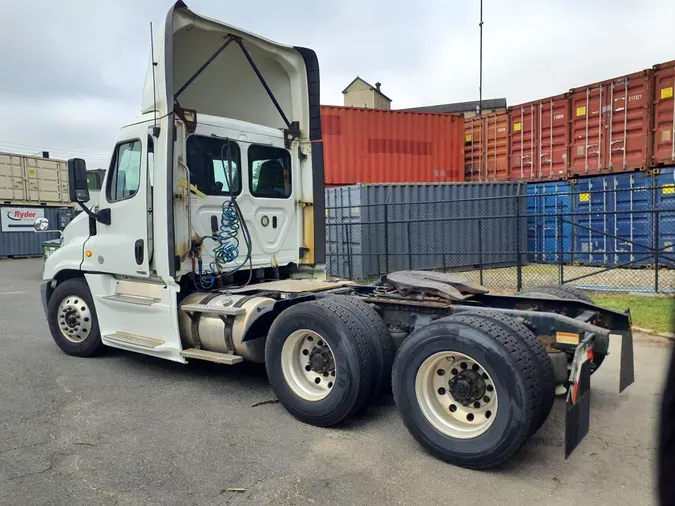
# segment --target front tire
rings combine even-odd
[[[100,332],[93,300],[85,279],[81,278],[75,278],[64,281],[56,287],[49,300],[47,318],[51,334],[55,342],[66,354],[76,356],[85,357],[93,355],[102,348]]]

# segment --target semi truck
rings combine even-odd
[[[590,379],[608,354],[610,339],[621,340],[620,391],[633,383],[633,356],[630,314],[596,306],[582,292],[566,286],[539,287],[517,295],[492,295],[486,288],[445,273],[411,271],[390,273],[375,283],[360,285],[347,280],[326,280],[323,268],[325,256],[324,178],[319,105],[320,79],[317,55],[311,49],[276,43],[225,23],[196,14],[180,0],[170,9],[153,49],[145,81],[141,113],[118,132],[97,205],[88,208],[87,167],[82,159],[68,160],[69,198],[83,209],[63,231],[62,245],[46,259],[40,293],[51,335],[65,354],[90,357],[107,346],[181,363],[200,359],[231,367],[246,361],[264,363],[272,390],[285,409],[300,422],[323,427],[333,426],[362,411],[386,391],[392,391],[401,418],[412,436],[433,455],[452,464],[476,469],[498,466],[510,458],[542,426],[553,406],[556,393],[566,393],[565,454],[566,458],[589,431]]]

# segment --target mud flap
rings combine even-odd
[[[621,346],[620,369],[620,379],[619,392],[622,392],[634,382],[634,353],[632,332],[630,330],[621,334],[622,342]]]
[[[591,363],[593,355],[592,338],[586,340],[577,347],[572,365],[572,369],[570,377],[572,384],[568,391],[566,403],[565,426],[565,458],[566,460],[588,433],[590,421],[590,389]]]

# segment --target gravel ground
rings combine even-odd
[[[251,408],[252,403],[273,399],[263,367],[244,364],[234,367],[195,363],[187,366],[111,349],[98,358],[82,359],[66,356],[51,342],[38,295],[41,260],[0,261],[0,386],[0,504],[92,505],[97,504],[436,504],[450,499],[463,505],[514,504],[581,504],[648,505],[654,503],[653,472],[657,407],[669,351],[669,342],[645,336],[636,336],[636,384],[618,396],[618,343],[612,343],[611,354],[593,378],[591,428],[587,438],[567,461],[563,459],[563,402],[559,399],[549,420],[514,459],[498,471],[474,472],[444,464],[427,455],[409,436],[389,399],[339,428],[323,429],[299,424],[276,403]],[[242,492],[228,492],[233,487],[246,489]]]

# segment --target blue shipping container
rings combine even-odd
[[[654,177],[655,185],[655,209],[659,210],[658,217],[658,234],[659,264],[667,266],[671,268],[675,268],[675,167],[661,168],[659,174]]]
[[[528,197],[527,201],[528,253],[528,261],[539,263],[555,263],[559,262],[558,252],[562,245],[562,251],[570,251],[572,228],[567,215],[571,212],[571,186],[566,182],[529,183],[527,189]],[[566,253],[562,256],[565,263],[571,261],[571,255]],[[561,224],[559,214],[565,220]]]

